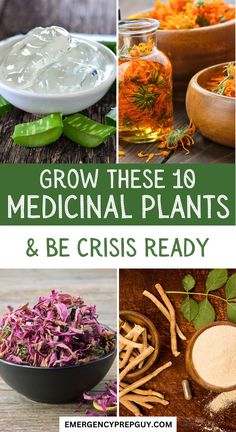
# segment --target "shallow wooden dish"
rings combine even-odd
[[[173,70],[174,96],[175,100],[184,100],[188,84],[193,75],[205,68],[220,63],[232,61],[235,57],[235,19],[224,23],[199,28],[178,30],[158,30],[157,44],[159,49],[165,53],[169,58],[172,64]],[[138,17],[150,11],[142,11],[134,16]]]
[[[153,352],[149,357],[142,368],[134,372],[131,372],[126,375],[126,380],[129,381],[141,378],[150,368],[154,363],[159,355],[160,345],[160,339],[159,334],[155,326],[151,320],[144,315],[140,313],[134,311],[124,310],[126,311],[120,311],[119,317],[124,321],[128,321],[132,323],[146,327],[150,334],[152,339],[148,343],[153,346],[155,350]]]
[[[225,388],[212,385],[209,384],[200,377],[197,372],[194,366],[192,359],[192,352],[194,344],[197,339],[201,333],[202,333],[206,330],[212,327],[222,325],[226,325],[236,327],[236,324],[232,323],[228,321],[219,321],[204,326],[196,332],[190,341],[187,347],[185,359],[187,371],[194,381],[207,390],[220,393],[226,391],[236,390],[236,385],[234,385],[230,387]]]
[[[191,119],[202,135],[220,144],[230,147],[235,147],[235,98],[219,95],[207,90],[204,88],[208,80],[216,73],[224,68],[228,63],[224,63],[222,64],[213,66],[205,69],[197,73],[191,80],[188,87],[186,98],[186,108],[188,116]]]

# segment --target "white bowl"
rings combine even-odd
[[[105,55],[112,66],[110,75],[96,87],[90,89],[78,91],[74,93],[60,94],[38,94],[31,91],[24,90],[13,88],[2,82],[0,76],[0,94],[9,102],[16,107],[32,114],[48,114],[56,112],[60,112],[63,114],[72,114],[85,109],[91,106],[97,102],[106,94],[116,77],[116,57],[112,51],[105,46],[94,41],[90,41],[91,45],[97,48]],[[22,35],[17,35],[0,42],[0,61],[14,43],[20,40],[25,36]],[[73,34],[74,38],[87,40],[79,35]]]

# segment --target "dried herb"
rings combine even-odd
[[[232,63],[230,63],[224,68],[223,73],[217,73],[214,77],[213,75],[207,83],[205,88],[210,91],[217,94],[226,96],[231,97],[235,97],[235,65]]]
[[[52,291],[50,295],[46,297],[40,297],[37,303],[31,309],[27,303],[14,310],[11,308],[5,313],[0,321],[0,358],[13,363],[30,365],[40,367],[55,367],[73,365],[85,363],[96,359],[109,352],[113,349],[115,342],[115,333],[107,329],[97,321],[96,307],[88,305],[81,297],[74,297],[68,294]]]
[[[161,131],[169,130],[172,128],[173,120],[172,89],[172,74],[171,65],[164,66],[156,61],[147,60],[140,58],[133,57],[125,59],[121,58],[119,62],[119,120],[120,133],[136,133],[141,134],[142,132],[150,134],[154,134],[158,137]]]
[[[147,86],[140,86],[140,87],[136,92],[135,91],[131,97],[132,99],[132,103],[136,105],[141,110],[151,110],[153,109],[156,102],[156,99],[157,95],[151,91],[153,90]]]
[[[171,0],[164,2],[161,0],[157,0],[154,7],[151,11],[137,15],[135,17],[145,17],[157,19],[160,23],[160,29],[176,30],[181,29],[188,29],[208,26],[217,24],[228,21],[234,18],[235,14],[235,8],[223,0]]]
[[[176,150],[179,148],[183,148],[185,151],[187,156],[190,152],[189,148],[194,144],[193,134],[194,135],[196,129],[191,120],[188,126],[181,129],[177,129],[172,131],[166,136],[163,137],[161,141],[165,144],[166,148],[169,150]]]

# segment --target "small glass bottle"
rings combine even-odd
[[[171,130],[173,123],[172,82],[172,67],[169,58],[157,48],[157,30],[159,26],[159,22],[154,19],[142,18],[144,19],[131,19],[120,21],[119,26],[119,136],[121,140],[136,143],[153,142],[159,139],[162,135]]]

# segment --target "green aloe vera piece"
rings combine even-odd
[[[0,97],[0,116],[1,116],[12,109],[13,107],[12,105],[1,96]]]
[[[63,121],[64,127],[64,135],[74,142],[82,146],[92,148],[96,147],[103,143],[107,139],[111,136],[115,134],[116,129],[115,127],[98,123],[81,114],[75,114],[68,117]]]
[[[103,45],[104,45],[112,51],[113,51],[114,54],[116,54],[117,49],[117,45],[116,41],[111,40],[109,41],[105,41],[101,39],[102,40],[96,40]]]
[[[47,116],[35,121],[16,125],[14,131],[12,138],[16,144],[27,147],[38,147],[45,146],[54,142],[58,140],[62,134],[63,128],[62,116],[60,113],[56,113]]]
[[[110,112],[106,114],[105,119],[105,123],[108,125],[116,127],[117,115],[117,110],[116,108],[112,108]]]

